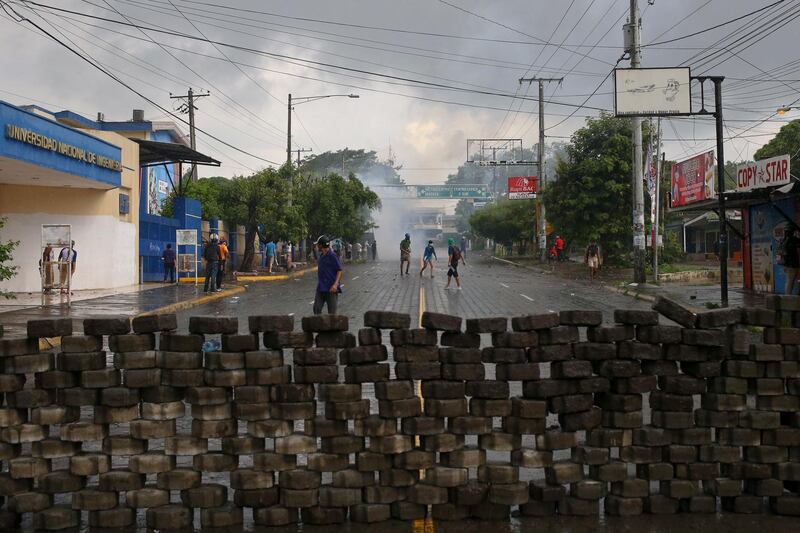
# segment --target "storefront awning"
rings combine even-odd
[[[793,181],[792,183],[778,187],[765,188],[742,192],[730,191],[725,192],[726,211],[732,209],[741,209],[749,206],[755,204],[774,202],[781,199],[800,195],[800,185],[797,181]],[[684,206],[667,209],[670,214],[684,214],[701,213],[718,209],[719,205],[717,198],[707,200]]]
[[[194,163],[200,165],[217,166],[221,165],[220,161],[214,159],[182,144],[161,142],[132,138],[131,140],[135,142],[139,145],[140,151],[139,156],[140,166],[143,167],[158,165],[165,163]]]

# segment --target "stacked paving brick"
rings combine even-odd
[[[800,514],[800,298],[773,296],[765,308],[723,309],[694,313],[665,298],[656,302],[652,311],[618,310],[605,317],[598,311],[562,311],[527,316],[471,319],[425,312],[417,329],[406,314],[375,311],[366,312],[363,328],[352,335],[346,316],[325,315],[303,318],[298,332],[291,316],[250,316],[244,335],[235,317],[191,317],[188,333],[178,332],[175,315],[85,319],[82,335],[74,335],[71,319],[30,320],[27,338],[1,338],[0,411],[0,527],[24,525],[47,530],[81,527],[125,528],[142,524],[154,529],[202,527],[235,528],[252,521],[257,525],[376,523],[391,519],[506,520],[514,511],[526,516],[620,515],[722,512]],[[60,338],[57,349],[40,350],[41,338]],[[209,340],[218,341],[218,351],[203,351]]]

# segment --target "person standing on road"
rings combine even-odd
[[[372,260],[375,261],[376,261],[377,253],[377,241],[374,240],[371,247],[372,256]]]
[[[354,260],[358,260],[362,259],[362,246],[360,242],[356,242],[354,245]]]
[[[210,239],[203,251],[203,258],[206,262],[205,280],[204,287],[204,292],[218,292],[220,289],[215,288],[218,273],[220,257],[220,247],[218,241],[218,237],[216,234],[212,234]]]
[[[434,276],[434,268],[432,260],[434,258],[438,260],[432,240],[429,240],[423,254],[423,265],[419,275],[422,277],[424,272],[429,265],[431,274],[431,280]]]
[[[71,246],[62,248],[59,254],[58,260],[60,273],[60,293],[65,294],[68,290],[71,291],[71,277],[75,274],[77,263],[77,252],[75,248],[75,241],[71,241]],[[66,288],[68,284],[70,288]]]
[[[565,250],[565,243],[561,236],[557,234],[555,241],[558,262],[565,262],[564,248]]]
[[[225,239],[221,239],[219,244],[220,254],[220,258],[219,265],[216,282],[216,287],[218,290],[221,289],[223,279],[225,274],[226,262],[229,252],[227,245],[227,241]]]
[[[590,282],[593,282],[597,275],[601,262],[601,255],[599,246],[595,239],[591,239],[589,244],[586,249],[584,259],[589,268]]]
[[[273,271],[273,268],[275,263],[276,245],[274,241],[271,239],[267,243],[265,247],[266,251],[267,263],[266,265],[270,275]]]
[[[466,256],[467,240],[465,235],[462,235],[460,243],[460,250],[463,258],[467,257]]]
[[[453,239],[448,239],[448,262],[447,283],[444,290],[449,290],[452,279],[455,278],[457,290],[461,290],[461,285],[458,270],[458,265],[460,260],[465,265],[465,261],[459,247],[454,245]]]
[[[403,264],[406,263],[405,275],[409,274],[410,261],[411,255],[411,243],[410,234],[406,232],[405,237],[401,242],[400,245],[401,260],[400,261],[400,269],[401,277],[403,274]]]
[[[53,258],[53,250],[51,245],[47,244],[42,252],[42,256],[39,262],[41,277],[42,275],[43,291],[46,294],[50,294],[52,290],[53,280],[53,272],[52,268]]]
[[[166,283],[168,278],[170,283],[175,283],[176,265],[176,255],[171,243],[167,243],[164,251],[162,254],[162,260],[164,264],[164,283]]]
[[[788,230],[788,234],[781,244],[781,263],[785,273],[784,288],[784,294],[789,295],[793,295],[798,285],[797,278],[798,270],[800,267],[800,238],[797,237],[800,230],[794,227]]]
[[[321,314],[323,307],[327,304],[328,314],[337,314],[338,296],[341,292],[341,280],[343,272],[341,262],[338,256],[331,250],[329,240],[324,236],[320,236],[316,242],[320,255],[318,263],[318,280],[313,307],[313,313],[317,315]]]

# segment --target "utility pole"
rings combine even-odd
[[[307,152],[311,152],[314,150],[310,148],[299,148],[295,150],[292,151],[297,154],[297,157],[296,162],[298,169],[301,163],[300,154],[303,153]]]
[[[644,204],[642,146],[642,118],[633,116],[632,120],[633,136],[633,182],[632,186],[633,198],[633,235],[634,283],[646,283],[645,263]],[[625,29],[625,33],[630,32],[631,42],[629,50],[631,68],[640,68],[641,61],[640,56],[640,39],[637,0],[630,0],[630,8],[629,23]]]
[[[728,271],[727,267],[728,253],[728,231],[726,215],[725,182],[725,168],[724,150],[722,96],[722,84],[724,77],[710,77],[714,85],[715,103],[715,109],[714,113],[716,125],[717,149],[717,182],[719,229],[719,250],[721,303],[722,307],[728,307]]]
[[[539,187],[537,193],[540,211],[539,224],[539,245],[542,262],[547,261],[546,230],[546,212],[544,203],[542,198],[546,185],[546,171],[544,162],[545,138],[544,115],[544,83],[556,82],[561,83],[564,78],[521,78],[519,81],[520,85],[524,82],[531,83],[537,80],[539,92],[539,135],[538,158]]]
[[[292,153],[291,144],[292,114],[292,97],[291,93],[288,94],[287,117],[287,164],[291,165],[291,159]]]
[[[655,156],[657,161],[656,165],[655,190],[654,201],[655,205],[652,211],[654,216],[651,222],[653,227],[651,233],[652,237],[653,255],[653,265],[654,283],[658,285],[658,248],[657,241],[658,237],[661,233],[659,229],[660,203],[660,187],[662,164],[661,141],[661,117],[658,118],[656,149]]]
[[[190,146],[194,151],[196,148],[196,144],[195,123],[194,112],[197,108],[194,104],[195,99],[210,96],[210,93],[195,93],[190,86],[186,95],[174,95],[170,94],[170,99],[186,99],[185,110],[182,109],[183,112],[188,112],[189,117],[190,141]],[[196,163],[192,163],[190,180],[197,181],[197,167]]]

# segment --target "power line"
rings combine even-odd
[[[784,2],[786,0],[778,0],[773,3],[735,18],[727,21],[701,30],[679,37],[659,42],[653,42],[645,45],[641,45],[642,48],[646,47],[667,44],[692,37],[719,28],[746,18]]]
[[[0,0],[0,6],[4,11],[8,8],[19,20],[19,22],[26,22],[34,27],[54,41],[78,57],[132,92],[175,119],[187,125],[189,125],[187,120],[165,108],[110,72],[97,62],[82,54],[27,17],[18,13],[5,0]],[[267,159],[256,155],[237,147],[199,128],[195,129],[212,139],[239,152],[254,158],[275,165],[279,165],[273,161]]]
[[[123,26],[131,26],[141,29],[197,41],[206,42],[264,56],[285,60],[297,61],[303,64],[317,65],[349,72],[353,72],[377,77],[417,84],[425,88],[444,89],[499,97],[514,98],[514,95],[498,92],[464,88],[387,74],[366,70],[290,56],[285,54],[280,54],[196,36],[170,30],[161,29],[149,26],[143,26],[127,22],[87,14],[43,4],[30,0],[20,0],[25,3],[85,17],[104,21]],[[562,102],[551,102],[552,104],[570,107],[579,107],[574,104]],[[606,109],[587,106],[581,106],[588,109],[601,110]],[[530,97],[526,100],[537,101],[536,98]]]

